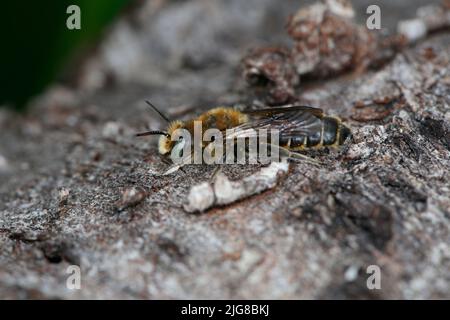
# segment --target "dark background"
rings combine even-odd
[[[5,104],[21,109],[30,97],[42,91],[48,83],[61,74],[61,70],[74,56],[74,50],[81,50],[93,45],[108,24],[131,0],[68,0],[54,1],[47,0],[43,1],[3,1],[0,16],[1,22],[0,26],[4,45],[0,53],[1,73],[0,105]],[[69,16],[66,12],[67,7],[73,4],[80,6],[82,26],[81,30],[68,30],[66,26],[66,20]]]

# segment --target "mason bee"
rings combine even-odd
[[[182,152],[184,145],[182,141],[172,139],[174,132],[179,129],[185,129],[194,137],[194,123],[201,123],[202,132],[212,128],[224,133],[226,138],[236,139],[250,130],[265,129],[269,132],[274,131],[278,132],[279,141],[276,142],[278,147],[291,155],[295,155],[299,151],[306,151],[310,149],[318,149],[326,147],[340,147],[351,135],[351,130],[338,118],[325,115],[322,109],[294,104],[285,106],[245,111],[239,111],[230,107],[218,107],[210,110],[192,119],[185,121],[171,121],[153,106],[150,102],[145,101],[168,122],[167,130],[163,131],[149,131],[136,134],[136,136],[161,135],[158,146],[160,155],[167,155],[173,152]],[[204,149],[210,142],[201,141],[201,145]],[[182,166],[178,165],[176,169],[167,171],[172,172]],[[232,135],[227,133],[232,130]],[[274,140],[268,143],[273,144]]]

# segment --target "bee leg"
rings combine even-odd
[[[180,167],[179,170],[183,172],[184,174],[188,174],[187,173],[183,168],[184,167]]]
[[[289,154],[288,161],[295,162],[306,162],[311,164],[318,165],[322,164],[321,162],[317,160],[302,154],[294,152],[290,152],[289,150]]]
[[[174,163],[161,175],[168,175],[177,171],[180,170],[184,173],[186,173],[187,172],[183,169],[181,168],[184,166],[192,163],[192,159],[189,155],[188,157],[183,158],[180,163]]]
[[[178,170],[180,170],[184,173],[186,174],[186,171],[182,168],[182,164],[176,164],[172,163],[169,159],[165,157],[161,157],[161,162],[169,166],[168,167],[165,171],[156,171],[150,170],[151,173],[158,176],[167,175],[172,173]]]
[[[158,171],[151,169],[149,169],[149,172],[151,175],[160,176],[164,175],[166,173],[163,171]]]
[[[279,155],[278,159],[276,159],[276,161],[281,161],[283,157],[284,159],[289,158],[291,153],[288,149],[281,147],[278,145],[267,143],[262,143],[261,142],[260,147],[266,147],[268,150],[270,146],[271,153],[273,151],[278,151],[278,155]],[[272,162],[274,160],[271,155],[267,157],[271,159]]]
[[[163,156],[161,156],[161,160],[164,164],[171,165],[173,164],[167,157]]]
[[[288,148],[281,147],[277,145],[271,144],[267,144],[267,146],[270,146],[273,151],[275,147],[276,149],[277,147],[280,158],[280,160],[283,158],[290,162],[304,162],[316,165],[320,165],[321,163],[320,161],[299,153],[290,151]]]
[[[167,170],[161,173],[160,175],[168,175],[173,173],[179,170],[180,168],[181,170],[182,164],[176,164],[171,166],[167,169]]]
[[[221,165],[217,165],[214,169],[214,170],[209,180],[210,183],[212,184],[214,181],[218,173],[222,171],[222,167]]]

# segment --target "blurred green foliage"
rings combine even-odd
[[[0,21],[2,47],[0,51],[0,105],[6,104],[18,109],[22,109],[30,98],[44,90],[47,85],[58,76],[64,66],[78,49],[94,43],[104,29],[131,0],[66,0],[24,1],[5,1],[1,4]],[[69,30],[66,25],[66,21],[70,15],[66,11],[70,5],[79,5],[81,12],[81,30]]]

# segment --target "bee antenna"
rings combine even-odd
[[[138,137],[152,135],[165,135],[166,137],[170,137],[170,136],[167,132],[156,130],[152,130],[154,131],[150,131],[138,133],[135,135]]]
[[[168,123],[170,123],[171,122],[168,117],[158,110],[152,103],[147,100],[144,101],[156,112]]]

